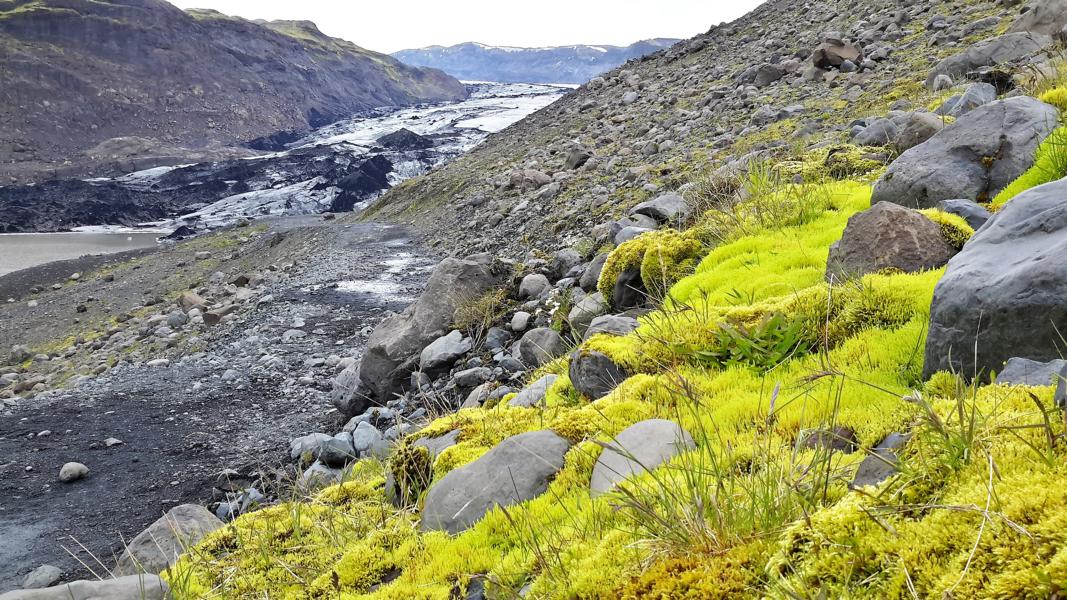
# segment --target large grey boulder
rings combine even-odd
[[[593,469],[590,485],[592,495],[596,496],[612,490],[619,483],[630,477],[652,470],[680,453],[696,447],[689,433],[673,421],[658,419],[641,421],[625,429],[606,445]]]
[[[364,409],[373,401],[381,403],[404,390],[410,384],[410,375],[418,365],[420,352],[432,342],[447,333],[451,327],[458,307],[483,295],[503,283],[506,270],[490,258],[479,256],[466,259],[448,258],[437,265],[418,300],[404,311],[384,321],[376,327],[368,342],[368,346],[360,365],[360,389],[356,392],[367,400],[361,404]],[[349,415],[361,412],[355,402],[348,402]]]
[[[1007,360],[1018,357],[1044,362],[1060,358],[1063,332],[1067,332],[1067,195],[1067,179],[1034,188],[1015,197],[988,221],[949,263],[946,273],[935,288],[925,359],[926,377],[940,370],[953,370],[965,375],[998,371]]]
[[[1030,5],[1029,10],[1019,17],[1008,29],[1008,33],[1028,32],[1063,38],[1064,31],[1067,26],[1067,0],[1037,0]]]
[[[529,408],[543,405],[548,390],[557,380],[558,376],[553,374],[549,374],[542,377],[522,390],[513,398],[509,402],[509,406],[514,407],[518,407]]]
[[[559,333],[550,328],[543,327],[533,329],[525,333],[519,342],[519,358],[527,366],[533,368],[539,367],[566,353],[567,345]]]
[[[850,217],[841,239],[830,247],[826,276],[829,281],[841,281],[895,267],[905,272],[916,272],[942,267],[957,252],[942,236],[939,226],[918,212],[889,202],[880,202],[869,209]]]
[[[159,574],[172,565],[185,550],[199,542],[203,537],[224,525],[210,510],[198,505],[187,504],[175,507],[130,541],[111,573],[116,576],[133,575],[140,573]]]
[[[1056,108],[1029,97],[1015,97],[984,105],[966,114],[925,142],[908,150],[892,163],[885,174],[874,186],[872,204],[885,201],[916,208],[929,208],[944,200],[962,198],[986,202],[1032,166],[1037,147],[1057,126],[1059,117]]]
[[[571,355],[568,374],[574,388],[580,393],[593,400],[604,397],[629,377],[629,373],[604,354],[590,350],[579,349]]]
[[[1021,61],[1053,45],[1054,39],[1042,33],[1014,32],[982,41],[969,47],[966,51],[940,61],[930,73],[926,81],[927,88],[932,90],[939,75],[945,75],[956,80],[979,68]]]
[[[550,481],[563,466],[565,453],[570,449],[570,443],[552,431],[545,430],[526,433],[507,438],[476,461],[452,471],[430,488],[426,496],[421,523],[422,530],[442,530],[452,534],[460,533],[473,525],[496,506],[506,507],[533,499],[545,492]]]
[[[997,374],[995,383],[1005,385],[1044,386],[1055,385],[1059,384],[1059,375],[1067,365],[1067,360],[1059,359],[1046,362],[1040,362],[1024,358],[1016,358],[1009,359],[1001,371]]]
[[[94,581],[78,581],[42,589],[27,589],[0,594],[0,600],[166,600],[170,598],[169,586],[156,575],[134,575]]]

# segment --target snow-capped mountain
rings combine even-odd
[[[518,83],[557,83],[580,84],[633,58],[637,58],[673,45],[678,40],[658,38],[638,42],[625,47],[605,45],[580,45],[533,48],[502,46],[491,46],[475,42],[470,42],[447,47],[433,46],[396,52],[393,56],[408,64],[440,69],[462,80],[490,81]]]

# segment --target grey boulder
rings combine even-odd
[[[1067,180],[1060,180],[1028,190],[1011,200],[982,227],[949,263],[946,273],[935,288],[932,305],[925,363],[926,377],[940,370],[950,370],[968,375],[996,371],[1009,359],[1019,357],[1043,362],[1061,358],[1062,332],[1067,331],[1067,221]]]
[[[27,575],[23,582],[23,589],[40,589],[49,587],[59,580],[63,574],[62,570],[55,566],[46,564],[39,567]]]
[[[602,334],[621,336],[627,335],[637,329],[639,325],[638,319],[623,315],[603,315],[593,319],[582,340],[587,340],[595,335]]]
[[[571,355],[569,370],[569,377],[574,388],[580,393],[594,401],[608,394],[629,377],[628,373],[604,354],[593,351],[579,349]]]
[[[579,286],[583,291],[591,292],[596,290],[600,275],[609,255],[608,253],[601,253],[596,256],[586,267],[582,275],[579,280]]]
[[[1041,386],[1057,385],[1059,381],[1059,375],[1067,365],[1067,360],[1059,359],[1046,362],[1040,362],[1024,358],[1016,358],[1009,359],[1001,371],[997,374],[995,383],[1006,385]]]
[[[1067,0],[1037,0],[1030,7],[1030,9],[1017,19],[1009,28],[1008,33],[1029,32],[1062,38],[1067,24]]]
[[[187,504],[178,506],[172,509],[129,542],[112,572],[115,576],[134,575],[140,573],[158,574],[171,566],[186,549],[197,543],[206,535],[223,526],[223,522],[207,509],[198,505]]]
[[[898,119],[898,131],[892,143],[897,152],[904,152],[927,141],[943,129],[945,125],[943,119],[929,113],[916,112],[907,114]]]
[[[1058,126],[1058,111],[1054,108],[1031,97],[1014,97],[985,105],[966,114],[925,142],[903,153],[875,184],[871,204],[886,201],[916,208],[930,208],[942,200],[963,198],[980,201],[987,201],[1032,166],[1037,146]]]
[[[452,534],[457,534],[471,527],[488,512],[498,506],[507,507],[535,498],[545,492],[550,481],[563,466],[565,454],[570,449],[570,443],[552,431],[545,430],[526,433],[507,438],[476,461],[453,470],[430,488],[426,496],[421,525],[423,531],[442,530]]]
[[[996,101],[998,95],[995,87],[990,83],[978,82],[970,85],[962,95],[952,97],[939,107],[936,112],[939,115],[957,117],[973,110],[979,107]]]
[[[599,291],[584,298],[575,305],[568,314],[568,322],[575,333],[579,336],[583,336],[593,320],[608,311],[609,307],[603,296]]]
[[[549,374],[544,376],[520,391],[516,396],[509,401],[509,406],[514,407],[530,408],[543,405],[548,390],[557,380],[558,376],[553,374]]]
[[[541,366],[561,356],[566,352],[567,346],[560,334],[551,328],[542,327],[533,329],[525,333],[519,343],[519,358],[526,366],[534,368]]]
[[[634,206],[631,210],[631,214],[645,215],[654,219],[659,223],[666,224],[676,224],[687,220],[691,212],[689,204],[680,194],[675,193],[661,194],[653,199]]]
[[[435,340],[421,351],[419,366],[421,370],[428,373],[448,369],[461,357],[472,349],[472,341],[468,338],[464,338],[463,334],[456,329],[445,335]]]
[[[939,202],[937,206],[940,210],[962,217],[968,224],[972,228],[976,231],[986,223],[992,216],[988,209],[972,201],[963,199],[953,199]]]
[[[420,298],[403,312],[384,321],[376,327],[370,338],[360,367],[361,393],[366,399],[363,409],[373,400],[381,402],[391,399],[394,394],[402,392],[410,384],[410,375],[418,365],[420,354],[431,342],[446,334],[453,323],[457,308],[500,286],[506,271],[490,258],[479,256],[466,259],[448,258],[436,266]],[[349,402],[350,414],[359,413],[353,403]]]
[[[850,217],[841,239],[830,247],[826,276],[827,280],[836,281],[851,279],[890,268],[896,268],[909,273],[938,268],[946,264],[957,251],[944,240],[938,225],[916,211],[888,202],[880,202],[869,209]]]
[[[625,429],[605,446],[593,469],[590,487],[592,495],[596,496],[612,490],[619,483],[628,478],[651,470],[681,453],[696,447],[689,433],[673,421],[658,419],[641,421]]]
[[[973,45],[963,52],[940,61],[930,73],[926,81],[927,88],[932,90],[939,75],[945,75],[953,79],[958,79],[979,68],[1017,62],[1021,61],[1053,45],[1053,39],[1046,34],[1025,32],[1014,32],[988,39]]]
[[[542,274],[536,273],[525,276],[520,283],[518,296],[520,300],[533,299],[539,298],[540,296],[551,288],[551,284],[546,276]]]
[[[880,484],[897,472],[897,466],[899,462],[898,451],[904,447],[910,436],[898,433],[893,433],[888,436],[874,448],[868,456],[860,463],[850,487],[857,488]]]

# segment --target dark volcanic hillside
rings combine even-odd
[[[461,79],[470,80],[521,83],[557,83],[580,84],[627,61],[668,47],[678,41],[673,39],[652,39],[638,42],[624,47],[583,45],[537,48],[497,47],[471,42],[446,47],[438,46],[398,51],[393,56],[409,64],[440,69]]]
[[[467,92],[459,82],[439,71],[409,67],[390,57],[326,36],[309,22],[252,22],[209,11],[182,11],[162,0],[0,0],[0,182],[27,181],[54,175],[79,175],[214,158],[235,153],[227,148],[280,132],[305,131],[368,108],[465,98]]]

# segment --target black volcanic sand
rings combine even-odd
[[[346,223],[307,217],[274,222],[261,239],[280,234],[285,240],[211,267],[227,272],[245,272],[272,263],[293,262],[292,275],[267,288],[276,300],[253,308],[238,320],[203,333],[207,353],[172,361],[169,367],[126,366],[78,385],[66,394],[27,400],[0,414],[0,592],[18,588],[28,572],[45,563],[61,567],[65,581],[105,575],[124,544],[169,509],[181,503],[209,504],[218,493],[211,490],[222,469],[236,469],[241,473],[294,471],[288,457],[288,440],[313,431],[338,430],[343,420],[328,408],[328,380],[318,380],[314,405],[282,391],[283,384],[306,373],[305,357],[362,348],[366,340],[361,332],[416,297],[433,262],[405,231],[396,227]],[[89,273],[82,283],[36,295],[41,305],[30,310],[24,300],[0,306],[0,344],[5,352],[14,343],[35,343],[69,334],[75,314],[72,304],[89,296],[106,299],[90,305],[90,315],[104,304],[111,313],[128,309],[159,290],[155,287],[166,274],[199,268],[190,256],[202,246],[195,240],[135,258],[137,269],[126,269],[110,284]],[[295,315],[307,319],[306,331],[323,330],[276,350],[287,366],[273,378],[249,378],[239,384],[221,382],[219,372],[236,364],[231,344],[243,340],[253,325],[264,326],[258,335],[277,341]],[[12,274],[0,280],[7,292],[52,283],[56,274],[91,269],[90,262],[69,261]],[[328,284],[341,280],[375,280],[388,270],[383,262],[402,254],[412,257],[408,266],[391,270],[396,290],[387,296],[341,292]],[[91,469],[88,478],[68,485],[58,482],[59,468],[68,461],[82,462]],[[107,449],[102,441],[113,436],[125,443]],[[335,347],[333,340],[345,340],[344,346]]]

